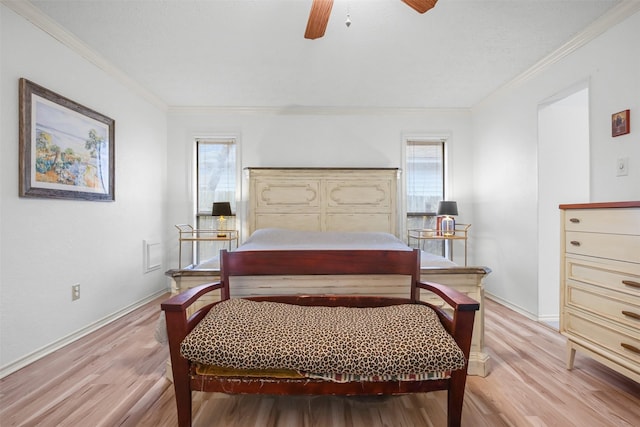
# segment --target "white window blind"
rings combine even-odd
[[[439,201],[444,199],[445,178],[444,169],[444,141],[414,141],[408,140],[406,150],[406,187],[407,215],[435,215]]]
[[[235,200],[236,180],[236,141],[232,139],[223,140],[197,140],[197,215],[211,215],[213,202],[230,202],[232,212],[236,212]]]

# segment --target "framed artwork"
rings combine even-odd
[[[612,137],[616,137],[622,135],[630,133],[630,110],[625,110],[614,114],[612,114],[612,120],[611,118],[612,126]]]
[[[22,77],[19,82],[19,196],[26,197],[91,200],[96,201],[114,201],[115,167],[114,120],[55,93]]]

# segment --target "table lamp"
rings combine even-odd
[[[212,209],[212,216],[217,217],[218,226],[216,230],[226,230],[226,220],[225,216],[232,216],[230,202],[214,202]],[[218,237],[225,237],[225,233],[218,233]]]
[[[450,236],[455,235],[455,219],[451,217],[458,215],[457,203],[454,201],[440,201],[438,206],[437,215],[443,216],[441,223],[441,231],[444,236]]]

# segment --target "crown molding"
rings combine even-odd
[[[0,0],[0,2],[66,46],[111,76],[160,109],[166,111],[168,107],[166,103],[156,95],[142,86],[118,68],[113,65],[103,57],[99,55],[90,47],[73,34],[62,27],[46,15],[29,1],[21,0]]]
[[[621,23],[627,18],[640,11],[640,1],[636,0],[623,0],[613,7],[568,41],[557,49],[539,61],[522,73],[503,85],[472,107],[473,108],[477,107],[487,102],[496,96],[523,84],[546,70],[551,66],[568,56],[613,27]]]
[[[591,41],[606,31],[640,10],[640,0],[623,0],[559,48],[507,83],[500,87],[471,108],[413,108],[375,107],[285,106],[281,107],[275,106],[220,106],[216,107],[202,106],[168,106],[166,102],[113,65],[74,35],[62,27],[34,6],[30,1],[20,0],[0,0],[0,2],[93,64],[125,85],[157,107],[172,114],[221,114],[225,113],[242,114],[305,115],[307,114],[322,115],[356,115],[360,114],[375,115],[406,115],[444,113],[466,113],[488,101],[499,94],[518,86],[531,79]]]
[[[169,106],[160,98],[116,67],[73,34],[65,29],[28,1],[22,0],[0,0],[0,2],[75,52],[107,73],[162,110],[174,114],[250,114],[293,115],[355,115],[364,114],[368,115],[377,114],[381,115],[400,114],[467,113],[471,110],[467,108],[447,108],[443,109],[423,108],[365,107],[295,106]]]
[[[217,114],[252,114],[275,115],[418,115],[443,113],[450,114],[454,113],[463,114],[471,113],[471,108],[418,108],[396,107],[382,107],[348,106],[343,107],[335,106],[300,106],[296,105],[294,106],[184,106],[174,106],[168,108],[168,113],[175,115],[195,115],[200,114],[204,115]]]

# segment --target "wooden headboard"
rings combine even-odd
[[[248,226],[249,236],[255,229],[272,227],[316,231],[373,231],[386,232],[397,235],[399,229],[398,220],[398,193],[399,168],[245,168],[248,179]]]

